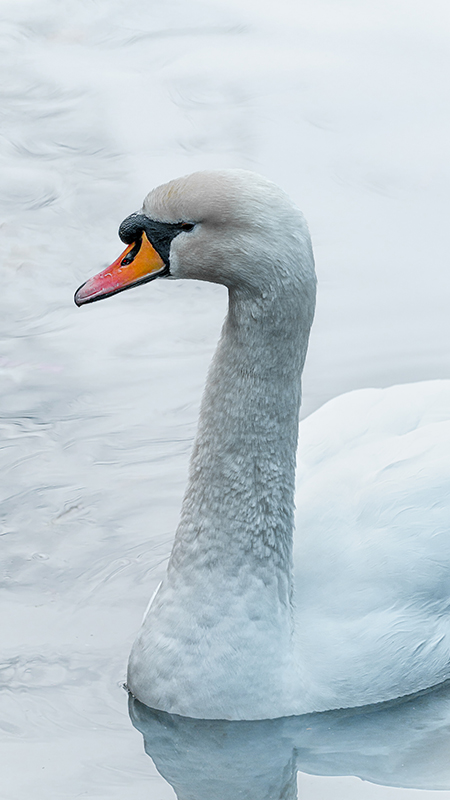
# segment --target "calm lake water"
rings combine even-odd
[[[450,184],[448,79],[450,26],[447,3],[434,0],[284,0],[184,2],[175,0],[0,0],[0,58],[3,67],[0,154],[2,172],[0,362],[1,572],[1,796],[9,800],[59,800],[76,797],[166,800],[177,792],[180,800],[294,799],[297,767],[301,800],[407,800],[450,795],[450,698],[446,688],[402,706],[256,723],[209,723],[167,717],[132,703],[132,728],[123,687],[128,652],[147,603],[164,570],[176,524],[204,378],[226,308],[224,288],[190,283],[156,283],[80,310],[73,305],[73,290],[122,252],[116,228],[155,184],[201,168],[242,167],[266,174],[290,193],[310,221],[320,283],[317,314],[304,380],[304,415],[334,395],[355,388],[450,376],[448,345],[450,331],[449,206]],[[141,732],[157,767],[144,753]]]

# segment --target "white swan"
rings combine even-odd
[[[309,234],[302,216],[282,190],[261,177],[242,170],[196,173],[155,189],[146,197],[142,211],[122,222],[120,236],[129,246],[112,266],[84,284],[75,295],[78,306],[162,275],[223,283],[229,288],[229,309],[205,389],[187,489],[167,573],[150,606],[130,655],[128,683],[133,694],[148,706],[191,717],[227,719],[270,718],[382,701],[428,688],[450,677],[450,381],[353,392],[329,403],[302,424],[295,550],[293,559],[294,483],[301,378],[315,302],[315,273]]]

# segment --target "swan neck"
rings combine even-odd
[[[217,349],[210,368],[201,407],[198,431],[191,460],[189,479],[169,570],[186,570],[186,559],[193,568],[197,562],[204,574],[205,567],[234,575],[240,564],[252,562],[253,572],[275,571],[284,576],[284,591],[290,593],[294,496],[295,463],[301,390],[301,374],[305,357],[311,320],[293,294],[258,296],[230,291],[228,312]]]

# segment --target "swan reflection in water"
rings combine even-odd
[[[430,691],[405,700],[351,709],[256,721],[197,720],[150,709],[130,695],[129,710],[133,725],[143,734],[145,750],[161,774],[172,786],[179,800],[295,800],[297,796],[297,771],[326,776],[355,776],[377,784],[415,789],[441,790],[450,789],[450,686],[448,682]]]

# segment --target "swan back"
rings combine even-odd
[[[358,390],[330,401],[301,424],[297,480],[296,530],[294,555],[299,629],[308,648],[307,658],[319,683],[347,695],[346,706],[375,702],[381,697],[408,694],[448,679],[450,628],[449,616],[450,602],[450,459],[450,381],[431,381],[379,389]]]

